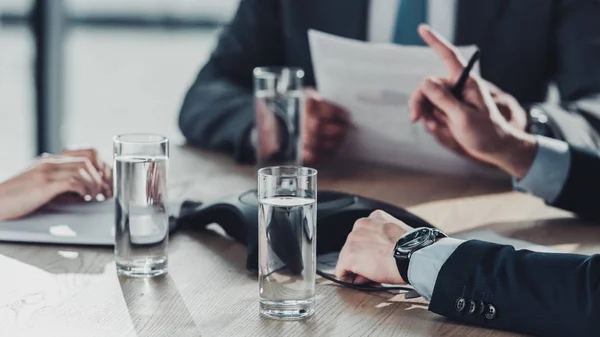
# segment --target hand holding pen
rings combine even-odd
[[[443,60],[450,74],[450,78],[429,78],[424,80],[411,98],[410,104],[412,121],[423,121],[426,129],[443,145],[457,152],[484,163],[500,167],[515,177],[521,177],[525,174],[535,155],[537,145],[532,136],[513,127],[503,115],[495,101],[490,89],[492,86],[477,75],[468,75],[479,57],[479,53],[474,54],[468,66],[454,47],[425,25],[418,30],[425,41]]]

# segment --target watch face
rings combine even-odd
[[[415,249],[422,246],[426,241],[430,239],[432,233],[430,229],[426,228],[422,228],[409,233],[400,239],[397,244],[396,249],[397,253],[405,253],[410,252]]]

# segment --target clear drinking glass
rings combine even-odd
[[[311,316],[314,312],[316,268],[316,225],[317,173],[316,169],[293,166],[261,168],[258,173],[259,221],[259,280],[260,314],[272,318],[288,320],[302,319]]]
[[[273,67],[260,67],[254,69],[255,117],[256,125],[253,136],[255,143],[257,163],[259,167],[278,165],[302,165],[302,136],[304,105],[303,81],[304,71],[299,68]]]
[[[147,134],[129,134],[116,136],[113,140],[114,150],[114,191],[116,207],[115,212],[115,254],[118,273],[129,276],[151,277],[167,273],[168,249],[168,234],[169,230],[167,206],[167,176],[169,152],[169,142],[167,138],[159,135]]]

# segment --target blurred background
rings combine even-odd
[[[58,150],[64,145],[90,145],[98,148],[103,159],[110,159],[112,152],[112,136],[119,133],[140,132],[160,133],[172,139],[173,143],[182,143],[184,139],[177,127],[177,117],[184,94],[211,52],[221,28],[233,15],[240,0],[0,0],[0,181],[10,176],[29,164],[32,158],[39,153]]]

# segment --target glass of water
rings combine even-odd
[[[316,225],[317,173],[316,169],[294,166],[281,166],[260,169],[258,173],[259,223],[259,279],[260,313],[267,317],[286,320],[304,319],[314,314],[316,277]]]
[[[304,71],[299,68],[273,67],[260,67],[254,69],[255,125],[252,136],[255,147],[258,167],[278,165],[302,165],[302,136],[304,105],[303,81]]]
[[[161,275],[167,273],[168,249],[168,234],[169,230],[167,206],[167,177],[169,150],[169,142],[167,138],[159,135],[147,134],[127,134],[117,136],[113,138],[114,152],[114,191],[116,207],[115,212],[115,252],[117,271],[121,275],[144,277],[149,277]]]

